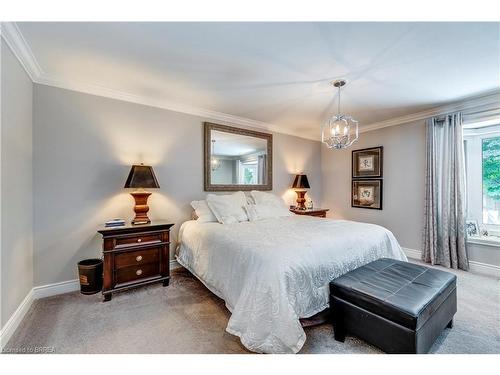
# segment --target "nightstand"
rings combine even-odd
[[[303,215],[319,217],[326,218],[326,212],[330,210],[329,209],[315,208],[311,209],[304,209],[306,210],[298,209],[290,209],[291,212],[298,215]]]
[[[170,262],[169,258],[170,240],[170,229],[174,224],[162,221],[152,221],[151,223],[140,225],[128,225],[116,227],[103,227],[97,231],[103,236],[103,256],[104,260],[103,275],[103,291],[104,301],[111,300],[112,293],[158,282],[163,282],[163,286],[167,286],[170,278]]]

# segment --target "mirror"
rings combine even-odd
[[[272,190],[272,134],[258,132],[249,130],[210,123],[205,123],[205,135],[204,139],[205,155],[204,165],[205,171],[205,191],[227,191],[250,190]]]

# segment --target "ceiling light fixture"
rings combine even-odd
[[[344,149],[350,147],[358,138],[359,133],[358,126],[358,122],[348,115],[344,115],[340,113],[340,107],[341,87],[346,86],[346,80],[342,79],[340,80],[336,80],[330,83],[335,87],[338,88],[338,107],[337,114],[329,118],[327,122],[321,127],[321,141],[326,144],[328,148],[337,149]]]

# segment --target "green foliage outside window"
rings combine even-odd
[[[495,138],[484,139],[482,143],[483,161],[483,192],[495,200],[500,200],[500,137],[493,137]]]
[[[244,178],[245,184],[251,184],[253,180],[253,173],[250,169],[246,168],[244,170]]]

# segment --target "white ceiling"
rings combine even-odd
[[[95,85],[141,97],[202,108],[272,124],[283,131],[318,139],[320,125],[334,110],[334,89],[327,83],[336,78],[345,78],[349,81],[342,95],[342,111],[355,117],[362,126],[417,112],[446,103],[498,89],[500,85],[500,23],[17,23],[18,27],[32,51],[42,72],[53,80]]]
[[[214,155],[231,156],[240,156],[262,151],[266,151],[267,143],[265,139],[230,133],[217,131],[212,131],[211,139],[215,140]]]

